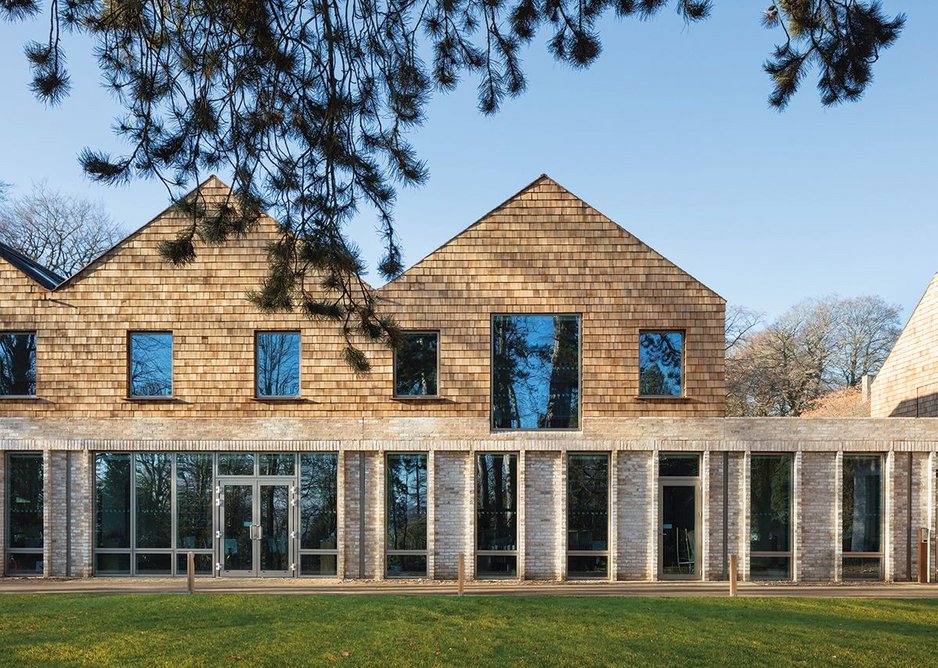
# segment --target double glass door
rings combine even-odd
[[[220,575],[233,576],[292,576],[295,568],[294,542],[295,536],[294,515],[296,488],[294,479],[228,479],[219,484],[219,506],[218,559]]]

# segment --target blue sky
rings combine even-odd
[[[820,106],[811,76],[788,110],[780,115],[766,106],[769,84],[760,67],[779,35],[758,25],[763,2],[717,0],[710,20],[689,27],[669,8],[651,22],[608,20],[603,25],[604,53],[591,69],[577,72],[549,58],[542,34],[525,53],[530,88],[522,98],[507,101],[498,115],[484,118],[476,111],[475,82],[468,80],[453,94],[434,96],[427,123],[412,136],[419,154],[428,161],[431,177],[426,187],[400,192],[396,218],[408,265],[415,262],[542,173],[546,173],[731,301],[775,315],[803,298],[828,294],[878,294],[910,311],[938,266],[938,216],[932,198],[938,184],[938,39],[938,2],[886,0],[886,11],[906,11],[909,20],[904,34],[874,68],[876,79],[863,101],[829,110]],[[86,43],[65,37],[74,80],[73,95],[58,108],[46,109],[31,98],[22,42],[42,38],[42,23],[0,24],[0,90],[4,91],[0,129],[0,178],[23,190],[43,179],[67,192],[97,199],[131,231],[167,206],[166,192],[153,181],[115,188],[93,185],[81,175],[76,156],[84,146],[120,150],[110,131],[116,106],[102,89]],[[373,266],[380,254],[371,215],[363,215],[348,229]]]

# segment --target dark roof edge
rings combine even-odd
[[[0,242],[0,256],[29,278],[48,290],[52,290],[66,279],[57,273],[38,263],[7,244]]]

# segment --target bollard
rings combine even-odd
[[[737,594],[737,555],[733,554],[730,557],[729,588],[729,595],[734,598]]]
[[[187,585],[188,593],[191,594],[194,592],[195,573],[195,557],[194,552],[187,552]]]
[[[918,582],[923,584],[928,582],[928,571],[929,557],[928,553],[929,541],[929,528],[919,528],[918,553]]]
[[[458,595],[462,597],[464,592],[465,570],[465,564],[464,553],[460,553],[458,556]]]

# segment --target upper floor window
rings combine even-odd
[[[258,398],[298,397],[300,393],[300,332],[256,332],[255,339],[256,392]]]
[[[575,429],[579,427],[580,398],[580,315],[494,315],[492,319],[492,427],[498,429]]]
[[[639,334],[639,395],[644,396],[679,397],[683,395],[683,377],[684,333],[680,331],[644,331]]]
[[[438,332],[403,332],[395,349],[394,360],[394,396],[405,397],[436,396],[438,392],[438,373],[439,361]]]
[[[128,388],[130,397],[143,398],[168,397],[172,396],[172,379],[173,361],[172,357],[173,337],[172,332],[131,332],[128,337],[129,352],[128,361]]]
[[[0,396],[36,396],[36,334],[32,332],[8,332],[0,334]]]

